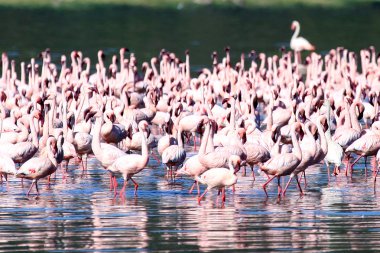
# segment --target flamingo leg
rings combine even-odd
[[[226,199],[225,188],[224,186],[222,189],[222,202],[225,202]]]
[[[376,182],[377,176],[379,172],[379,168],[378,166],[375,174],[374,177],[374,184],[376,187]]]
[[[301,187],[297,176],[295,177],[296,179],[296,181],[300,191],[300,194],[303,195],[303,192]]]
[[[161,162],[157,156],[153,151],[153,149],[151,153],[151,154],[154,159],[156,160],[158,164],[161,164]]]
[[[29,196],[33,186],[36,182],[37,181],[33,180],[31,185],[27,193],[27,196]]]
[[[113,179],[114,192],[114,196],[116,196],[117,192],[118,183],[117,182],[116,176],[114,174]]]
[[[348,176],[348,171],[351,167],[353,165],[350,164],[350,160],[351,156],[350,155],[346,155],[347,160],[346,165],[346,170],[345,175]]]
[[[277,177],[278,189],[278,196],[281,196],[282,190],[282,188],[280,182],[280,177]]]
[[[359,159],[363,157],[363,155],[359,155],[353,162],[351,165],[350,170],[351,168],[351,173],[352,175],[353,167],[359,160]]]
[[[267,197],[268,195],[266,190],[266,186],[277,176],[275,174],[273,177],[269,179],[266,183],[265,182],[263,186],[262,186],[264,191]]]
[[[80,158],[82,167],[82,172],[86,171],[85,170],[84,161],[83,162],[83,157]]]
[[[339,170],[339,166],[336,165],[334,168],[334,172],[333,173],[335,176],[338,175]]]
[[[198,204],[200,204],[202,199],[205,195],[207,193],[208,189],[206,188],[203,194],[199,197],[198,198]]]
[[[252,173],[253,181],[255,181],[255,176],[254,169],[253,165],[251,165],[251,169]]]
[[[6,174],[4,175],[6,180],[6,186],[8,192],[9,189],[9,184],[8,175]]]
[[[330,179],[330,166],[328,162],[326,161],[328,160],[325,160],[325,164],[327,169],[328,179]]]
[[[129,179],[128,177],[128,179],[124,179],[123,187],[122,188],[120,192],[119,193],[120,197],[125,197],[125,194],[127,183]]]
[[[137,182],[131,177],[130,176],[130,180],[134,183],[134,189],[135,187],[134,194],[136,197],[137,195],[137,191],[139,186]]]
[[[304,187],[306,190],[307,185],[306,174],[305,175],[305,170],[303,171],[304,183]]]
[[[39,192],[37,180],[35,182],[35,186],[37,193],[37,195],[41,194]]]
[[[194,151],[196,151],[196,136],[194,133],[193,137]]]
[[[189,191],[189,194],[191,194],[194,188],[197,181],[195,179],[194,182],[191,187]]]
[[[88,157],[86,153],[84,156],[85,160],[84,165],[85,163],[85,170],[87,170],[87,159]]]
[[[201,195],[200,194],[200,190],[199,183],[200,182],[196,181],[197,187],[197,196]]]
[[[282,191],[282,196],[285,197],[285,194],[290,184],[290,183],[294,176],[295,175],[291,174],[287,183],[283,192]]]

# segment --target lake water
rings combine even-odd
[[[173,251],[180,252],[221,250],[235,252],[242,250],[253,252],[262,251],[323,251],[376,250],[380,245],[380,225],[379,194],[374,190],[372,172],[368,170],[366,178],[362,163],[355,169],[352,177],[345,177],[343,172],[339,176],[328,178],[325,168],[314,167],[307,170],[308,185],[305,196],[300,196],[294,181],[285,198],[277,199],[277,183],[270,184],[268,189],[269,197],[265,196],[261,186],[267,178],[258,174],[254,182],[249,174],[243,177],[240,173],[235,193],[227,189],[227,198],[224,207],[216,190],[210,191],[198,206],[196,195],[187,194],[193,180],[186,178],[179,178],[173,183],[166,181],[164,167],[151,158],[146,169],[134,178],[140,185],[137,198],[133,194],[133,184],[128,185],[126,199],[114,198],[110,191],[108,173],[102,169],[95,158],[90,158],[87,174],[83,176],[78,166],[72,163],[67,179],[63,180],[59,171],[48,189],[46,180],[40,180],[40,196],[24,196],[30,184],[26,181],[23,188],[18,179],[11,179],[8,191],[5,183],[0,189],[0,251],[34,251],[47,250],[55,252],[78,252]],[[123,180],[119,179],[119,190]],[[188,156],[195,154],[190,151]]]

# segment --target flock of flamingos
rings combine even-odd
[[[0,98],[1,123],[0,140],[0,168],[1,180],[8,180],[8,175],[13,174],[18,178],[32,180],[27,195],[35,188],[38,195],[38,180],[49,177],[60,167],[65,178],[70,160],[81,164],[83,171],[87,170],[87,158],[93,154],[110,176],[110,190],[124,198],[128,180],[134,183],[135,195],[139,184],[132,178],[146,167],[150,155],[165,164],[167,180],[171,181],[180,175],[185,175],[194,180],[190,193],[197,187],[199,204],[208,190],[217,188],[225,201],[225,188],[236,185],[238,178],[237,173],[241,168],[251,167],[253,178],[257,169],[268,179],[262,187],[267,195],[267,185],[277,178],[278,196],[284,196],[290,183],[297,183],[299,191],[304,194],[300,182],[302,175],[306,183],[307,168],[326,162],[329,177],[340,174],[351,176],[359,159],[377,155],[371,161],[375,181],[378,172],[376,168],[380,155],[380,122],[378,118],[378,103],[380,91],[380,61],[373,47],[361,50],[359,55],[344,48],[333,49],[324,56],[311,52],[302,63],[300,51],[315,49],[306,39],[299,37],[300,25],[296,20],[291,26],[295,31],[290,43],[292,51],[282,50],[281,55],[270,56],[252,51],[246,59],[243,53],[239,62],[233,64],[230,59],[230,49],[226,48],[224,57],[213,54],[212,69],[201,69],[196,77],[191,77],[189,51],[183,63],[174,53],[162,50],[159,57],[143,63],[140,71],[135,55],[124,48],[120,49],[120,56],[114,55],[109,66],[104,65],[104,52],[99,51],[97,62],[92,65],[89,58],[84,58],[81,52],[73,51],[69,61],[63,54],[60,64],[53,64],[49,50],[41,52],[39,65],[33,58],[26,64],[22,61],[20,75],[16,71],[16,64],[3,53]],[[199,152],[187,159],[186,152],[190,147]],[[118,192],[117,179],[120,175],[124,179],[122,187]],[[286,187],[282,188],[280,178],[289,176]],[[201,196],[199,183],[208,185]],[[330,171],[331,163],[335,169]]]

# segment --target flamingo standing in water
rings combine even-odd
[[[148,124],[145,120],[139,122],[139,130],[142,135],[143,141],[142,139],[141,155],[135,154],[130,154],[122,156],[115,160],[113,164],[106,169],[111,172],[114,181],[113,186],[114,184],[114,193],[116,197],[116,187],[117,187],[115,174],[122,174],[124,181],[123,187],[120,192],[120,196],[125,196],[125,192],[128,180],[131,180],[135,186],[135,190],[134,194],[137,195],[138,183],[131,177],[143,170],[147,164],[149,160],[148,149],[148,143],[145,134]]]
[[[47,141],[46,150],[46,155],[41,155],[38,157],[34,157],[25,162],[16,173],[16,177],[21,178],[31,179],[32,183],[27,193],[28,197],[34,184],[38,195],[39,193],[37,182],[40,178],[43,178],[50,175],[56,171],[58,164],[55,156],[56,154],[56,139],[53,137],[49,137]]]
[[[306,50],[312,51],[315,50],[315,46],[311,44],[308,40],[302,37],[298,37],[298,36],[300,32],[300,23],[297,21],[293,21],[291,27],[292,30],[294,30],[293,36],[291,38],[290,44],[290,48],[295,51],[296,56],[295,58],[297,62],[295,63],[301,63],[301,51]]]
[[[2,184],[2,178],[4,177],[7,182],[7,187],[8,185],[8,175],[11,174],[15,175],[17,172],[15,164],[11,158],[6,154],[2,153],[0,153],[0,181]]]
[[[222,191],[222,201],[225,202],[226,195],[225,194],[225,187],[232,186],[237,183],[237,177],[235,174],[236,171],[240,169],[240,165],[241,161],[240,157],[236,155],[232,155],[229,159],[229,169],[225,168],[212,168],[206,171],[201,175],[197,176],[197,180],[203,184],[207,184],[207,187],[202,195],[198,199],[199,204],[204,196],[210,189],[217,188]]]
[[[291,133],[293,148],[293,153],[289,153],[279,154],[273,157],[266,162],[260,169],[266,173],[273,176],[263,185],[263,189],[266,195],[268,196],[266,189],[266,187],[273,179],[277,177],[278,181],[278,194],[280,197],[282,190],[280,183],[280,177],[283,176],[290,175],[297,167],[300,163],[302,159],[302,154],[299,143],[297,138],[296,133],[301,127],[300,123],[297,122],[292,124]],[[297,183],[300,189],[301,188],[297,176],[296,178]]]

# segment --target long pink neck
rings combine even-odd
[[[291,133],[292,139],[292,143],[294,148],[293,150],[293,154],[300,160],[302,160],[302,153],[300,147],[295,131],[295,129],[292,129]]]

